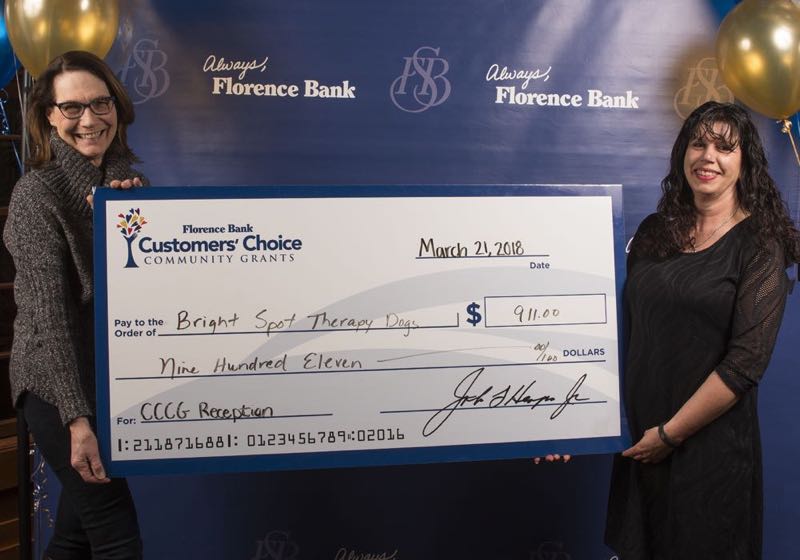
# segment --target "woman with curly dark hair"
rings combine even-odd
[[[800,258],[800,237],[767,170],[767,162],[757,130],[745,110],[735,105],[709,102],[696,109],[685,122],[673,147],[669,173],[662,182],[663,194],[656,213],[644,219],[631,243],[625,297],[628,340],[624,395],[634,446],[615,457],[605,539],[623,560],[701,559],[750,560],[762,558],[762,483],[760,439],[757,412],[757,385],[767,366],[781,322],[789,285],[785,269]]]

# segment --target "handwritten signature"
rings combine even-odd
[[[515,387],[510,384],[498,390],[492,385],[481,389],[477,384],[486,367],[481,367],[470,372],[457,384],[453,391],[454,400],[433,414],[423,427],[422,436],[428,437],[432,435],[448,421],[454,412],[460,409],[466,409],[470,406],[474,408],[497,408],[529,404],[532,410],[544,403],[556,407],[550,415],[551,420],[558,418],[568,406],[578,403],[588,401],[589,397],[581,397],[579,391],[586,379],[588,374],[581,375],[562,400],[550,395],[533,396],[530,393],[537,380]],[[485,402],[485,406],[478,406]]]

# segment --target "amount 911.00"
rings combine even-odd
[[[540,320],[557,318],[560,314],[559,310],[555,308],[544,308],[528,307],[521,305],[517,305],[514,309],[514,313],[520,323],[533,323]]]

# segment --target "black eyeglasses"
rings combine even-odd
[[[114,106],[115,97],[111,96],[97,97],[88,103],[83,103],[76,101],[68,101],[52,104],[57,107],[63,116],[68,119],[77,119],[81,117],[87,107],[96,115],[105,115],[111,112]]]

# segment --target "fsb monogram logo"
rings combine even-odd
[[[449,64],[447,60],[439,56],[440,49],[426,46],[417,49],[411,57],[404,57],[405,65],[402,74],[393,81],[390,88],[390,96],[393,103],[397,108],[410,113],[419,113],[442,104],[449,98],[451,91],[451,84],[445,76],[449,70]]]
[[[168,59],[166,53],[158,48],[158,40],[143,38],[134,45],[133,50],[119,76],[121,82],[127,86],[134,104],[141,104],[151,99],[159,97],[166,92],[170,84],[170,77],[165,67]]]
[[[299,560],[299,547],[290,537],[288,532],[277,530],[273,530],[266,534],[264,539],[257,541],[257,549],[255,554],[250,560]]]
[[[692,111],[704,103],[712,100],[720,102],[733,102],[734,98],[730,90],[722,81],[718,67],[714,58],[709,57],[701,60],[693,67],[689,69],[688,77],[684,85],[676,93],[674,97],[674,108],[677,114],[684,120]]]

